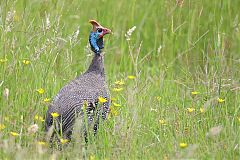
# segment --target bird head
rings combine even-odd
[[[111,33],[111,30],[100,25],[97,21],[93,20],[88,21],[91,23],[93,27],[92,26],[92,31],[90,32],[89,41],[92,51],[97,54],[100,54],[101,50],[102,48],[103,50],[104,46],[103,37],[107,34]]]

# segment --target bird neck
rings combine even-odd
[[[91,72],[95,72],[97,74],[101,74],[103,76],[105,75],[104,66],[104,58],[103,54],[99,53],[101,54],[94,54],[94,56],[90,65],[87,71],[87,73]]]

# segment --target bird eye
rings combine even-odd
[[[97,32],[101,33],[102,32],[102,28],[98,28],[97,31]]]

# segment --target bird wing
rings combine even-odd
[[[87,103],[88,109],[88,110],[95,109],[91,107],[95,107],[98,101],[98,97],[101,96],[109,100],[105,103],[103,105],[103,117],[105,120],[108,110],[109,112],[109,108],[110,104],[108,91],[105,86],[104,79],[100,76],[93,74],[84,74],[80,77],[79,77],[63,87],[59,92],[54,99],[52,104],[49,107],[47,114],[46,131],[52,125],[52,121],[53,121],[51,114],[52,112],[56,112],[59,113],[61,120],[59,118],[59,122],[60,120],[62,124],[62,130],[63,132],[69,130],[70,127],[71,129],[75,120],[76,113],[79,114],[83,113],[83,107],[82,107],[84,103]],[[89,116],[90,120],[91,122],[91,116]]]

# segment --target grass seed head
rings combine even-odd
[[[29,134],[33,134],[37,132],[39,127],[38,126],[37,124],[32,124],[34,125],[29,126],[28,131]]]
[[[208,133],[205,135],[208,137],[213,137],[211,138],[218,136],[222,131],[223,127],[221,126],[216,126],[211,128],[210,128]]]
[[[3,95],[6,100],[8,100],[9,94],[9,89],[7,88],[5,88],[3,92]]]
[[[137,26],[133,26],[133,27],[129,29],[125,35],[127,41],[130,41],[131,40],[131,36],[134,31],[135,31],[136,27]]]
[[[4,124],[0,124],[0,131],[6,128],[6,126]]]

